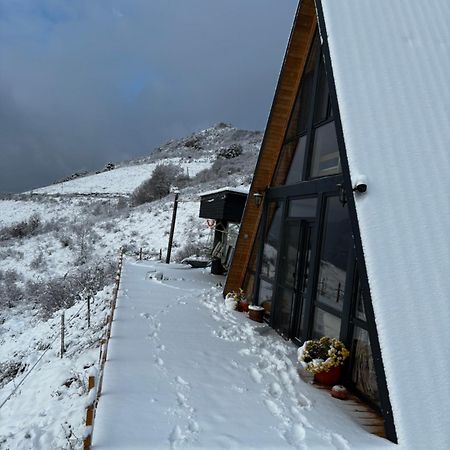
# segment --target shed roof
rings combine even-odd
[[[368,192],[356,199],[356,207],[376,322],[399,444],[408,448],[449,448],[450,442],[450,362],[448,346],[450,339],[450,152],[449,115],[450,41],[448,27],[450,20],[450,3],[446,0],[431,0],[427,2],[416,0],[348,0],[341,2],[321,0],[326,30],[320,29],[323,40],[327,38],[352,184],[362,177],[367,179]]]

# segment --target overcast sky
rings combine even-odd
[[[298,0],[0,0],[0,191],[21,191],[46,184],[79,170],[99,168],[109,161],[119,161],[144,154],[171,138],[183,136],[221,121],[243,128],[264,130],[295,11]]]

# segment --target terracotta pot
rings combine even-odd
[[[249,318],[252,320],[259,322],[263,322],[264,310],[264,308],[263,307],[255,306],[249,306],[248,308]]]
[[[248,312],[249,308],[249,306],[248,302],[241,301],[239,302],[240,310],[240,311],[244,312]]]
[[[317,383],[328,386],[332,386],[339,383],[341,376],[341,370],[342,366],[341,365],[339,366],[334,366],[327,372],[321,372],[314,374],[314,381]]]

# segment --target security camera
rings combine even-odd
[[[362,176],[359,176],[353,187],[353,191],[360,193],[365,193],[367,190],[367,182],[366,177]]]
[[[360,193],[363,193],[367,191],[367,184],[363,183],[360,183],[356,185],[353,190]]]

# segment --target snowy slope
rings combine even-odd
[[[153,171],[159,162],[145,163],[138,165],[126,166],[97,174],[91,175],[33,190],[33,193],[40,194],[101,194],[118,195],[129,194],[144,181],[151,177]],[[193,177],[202,170],[210,167],[212,163],[212,158],[206,158],[184,162],[181,158],[164,158],[161,162],[176,164],[183,168],[184,172]]]

